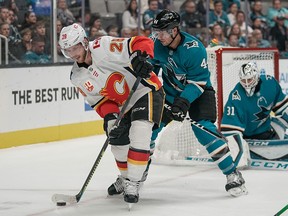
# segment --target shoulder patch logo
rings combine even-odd
[[[88,80],[89,81],[86,81],[84,85],[87,90],[87,91],[92,92],[94,88],[93,84]]]
[[[236,90],[236,91],[232,93],[232,100],[237,100],[241,101],[241,97],[238,92],[238,90]]]
[[[184,45],[184,48],[186,45],[188,50],[189,49],[195,47],[199,47],[198,41],[193,40],[193,41],[186,42]]]

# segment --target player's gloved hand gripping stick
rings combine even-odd
[[[52,201],[58,205],[59,206],[65,206],[66,204],[67,203],[74,204],[79,202],[94,173],[100,162],[108,146],[109,142],[109,138],[108,136],[103,146],[98,155],[96,160],[93,165],[81,189],[78,194],[74,195],[54,194],[52,197]],[[142,78],[138,76],[133,86],[125,103],[122,108],[114,125],[117,126],[124,115],[127,107],[129,103],[132,96],[136,90]]]

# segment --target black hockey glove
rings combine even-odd
[[[111,138],[118,138],[124,133],[126,128],[122,126],[120,125],[122,124],[114,125],[118,117],[118,114],[116,113],[108,113],[104,118],[104,124],[103,126],[107,136],[109,136]]]
[[[178,97],[174,99],[174,102],[171,108],[172,115],[174,120],[182,122],[186,116],[188,109],[189,111],[190,104],[188,100],[184,98],[180,97]]]
[[[150,74],[153,69],[153,67],[151,63],[147,61],[148,57],[148,56],[145,50],[142,54],[140,50],[136,50],[131,54],[130,59],[133,69],[139,77],[144,78],[149,78],[150,76]]]

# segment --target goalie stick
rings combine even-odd
[[[89,183],[104,154],[108,146],[109,142],[109,138],[108,136],[97,157],[81,189],[78,194],[75,195],[55,194],[52,196],[52,200],[54,203],[63,202],[74,204],[79,202]],[[124,115],[127,107],[129,103],[132,96],[136,90],[142,78],[138,76],[130,92],[128,97],[123,106],[116,121],[114,125],[118,125],[120,121]]]

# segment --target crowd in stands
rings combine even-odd
[[[121,14],[121,26],[117,23],[113,23],[103,27],[102,18],[99,13],[92,13],[88,6],[84,10],[84,17],[81,8],[76,13],[71,11],[68,6],[68,0],[57,0],[57,14],[56,29],[58,37],[62,27],[77,22],[83,24],[90,41],[105,35],[125,37],[129,37],[141,34],[142,35],[149,36],[151,32],[151,25],[153,20],[158,13],[165,8],[171,8],[179,12],[181,16],[181,29],[195,35],[203,42],[206,47],[211,47],[217,45],[236,47],[264,48],[273,47],[277,47],[282,57],[288,57],[288,9],[282,5],[281,0],[272,0],[267,10],[263,11],[263,1],[259,0],[249,1],[249,7],[245,8],[241,8],[241,0],[210,0],[209,8],[207,11],[206,0],[183,0],[180,8],[173,8],[172,0],[141,0],[141,10],[138,9],[138,0],[118,0],[124,1],[126,8]],[[4,0],[0,5],[1,66],[6,63],[6,52],[5,45],[8,41],[8,60],[9,64],[15,64],[20,63],[24,64],[47,63],[52,63],[52,48],[51,39],[52,35],[51,26],[51,1],[45,0],[31,1],[33,0],[26,0],[24,7],[25,9],[23,17],[19,15],[19,8],[17,4],[17,0]],[[59,62],[68,61],[63,57],[58,45],[57,50]],[[209,13],[209,18],[207,21],[207,13]],[[250,10],[247,15],[247,8]]]

